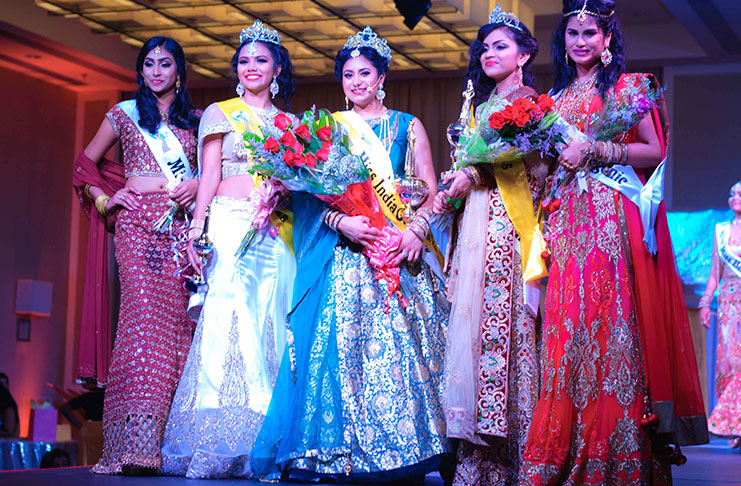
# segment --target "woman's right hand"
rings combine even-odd
[[[142,206],[136,196],[140,196],[141,192],[137,189],[133,187],[125,186],[114,194],[106,203],[106,211],[110,212],[118,206],[120,206],[131,211],[137,210]]]
[[[341,219],[337,225],[337,229],[351,241],[362,245],[366,248],[370,248],[375,241],[382,235],[381,231],[371,226],[369,218],[365,216],[346,216]]]
[[[433,202],[433,213],[438,215],[452,212],[456,209],[454,205],[448,200],[449,196],[448,196],[446,191],[441,191],[437,193]]]
[[[710,308],[706,307],[702,307],[699,312],[700,320],[701,324],[707,329],[711,329],[709,324],[711,313]]]
[[[193,245],[194,238],[189,240],[187,246],[186,251],[188,260],[190,265],[198,275],[202,275],[202,262],[199,254],[195,249]]]

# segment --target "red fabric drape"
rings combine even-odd
[[[646,367],[648,389],[654,411],[659,417],[658,433],[672,433],[677,444],[686,445],[706,443],[708,439],[704,406],[686,304],[682,284],[677,272],[671,239],[668,227],[664,202],[660,206],[657,213],[655,227],[658,251],[655,256],[650,254],[642,240],[644,232],[638,207],[621,194],[627,224],[633,268],[637,318],[640,330]],[[651,113],[662,148],[662,160],[665,156],[668,143],[668,126],[663,99],[661,105]],[[636,169],[636,173],[644,183],[651,174],[652,170]],[[635,141],[635,128],[629,135],[627,142]],[[620,89],[624,76],[615,88]],[[658,87],[656,80],[651,80]]]
[[[107,227],[112,231],[115,223],[115,216],[102,217],[95,209],[92,201],[84,192],[85,183],[101,188],[110,196],[125,185],[124,165],[105,159],[99,166],[81,151],[75,162],[73,173],[73,183],[83,209],[90,220],[81,313],[80,331],[78,337],[78,346],[76,376],[78,380],[95,380],[101,384],[106,384],[111,352],[111,334],[108,281],[108,265],[109,253],[107,241]]]

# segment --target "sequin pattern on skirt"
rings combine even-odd
[[[165,193],[146,193],[138,197],[141,207],[138,211],[121,210],[118,215],[114,242],[121,286],[121,306],[104,405],[104,455],[91,471],[104,474],[121,473],[123,465],[135,465],[157,469],[161,467],[160,445],[170,406],[192,340],[193,324],[186,314],[188,295],[177,275],[177,267],[174,257],[174,239],[185,231],[185,224],[181,210],[176,217],[170,232],[158,233],[152,226],[168,208],[169,199]]]

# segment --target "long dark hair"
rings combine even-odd
[[[147,54],[159,45],[173,55],[177,68],[180,84],[180,89],[176,89],[175,98],[169,109],[168,116],[170,123],[178,128],[190,130],[198,129],[199,119],[191,102],[188,91],[185,87],[187,78],[184,52],[180,45],[173,39],[161,36],[157,36],[146,41],[139,52],[136,63],[137,81],[140,87],[135,96],[137,108],[140,116],[139,125],[154,135],[162,119],[157,106],[156,97],[147,86],[142,75],[143,65]]]
[[[280,64],[281,68],[280,74],[275,78],[280,90],[276,96],[282,99],[285,103],[287,108],[291,108],[289,101],[295,92],[295,82],[292,73],[293,69],[289,53],[285,47],[270,42],[256,41],[267,47],[270,52],[276,66]],[[237,75],[237,70],[239,55],[243,47],[247,44],[254,41],[248,39],[240,44],[232,58],[232,66],[234,74]]]
[[[358,49],[361,55],[367,59],[376,69],[379,76],[388,72],[389,68],[389,59],[382,56],[373,48],[367,46],[363,46]],[[352,56],[352,52],[354,49],[343,47],[337,54],[335,58],[335,66],[334,73],[337,79],[342,79],[342,70],[345,64]]]
[[[480,59],[484,51],[484,41],[489,34],[498,28],[506,28],[517,45],[520,54],[530,54],[529,58],[523,66],[523,85],[534,86],[534,75],[530,72],[529,67],[539,50],[538,42],[524,24],[520,24],[520,30],[502,23],[484,24],[479,30],[476,38],[469,48],[469,65],[466,80],[470,79],[473,83],[475,95],[474,102],[476,106],[485,101],[496,86],[496,81],[485,74]]]
[[[615,0],[587,0],[587,10],[610,17],[606,18],[590,17],[596,20],[598,26],[605,36],[612,35],[609,47],[612,57],[612,61],[607,67],[598,62],[597,88],[603,97],[609,89],[615,85],[621,74],[625,73],[624,46],[621,28],[616,14],[609,15],[615,9]],[[565,40],[565,34],[568,21],[571,16],[563,16],[559,25],[554,33],[552,41],[552,59],[555,75],[553,91],[558,92],[567,87],[576,78],[576,68],[572,60],[567,63],[565,56],[566,51]],[[563,14],[580,10],[584,4],[584,0],[563,0]]]

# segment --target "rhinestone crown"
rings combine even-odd
[[[497,3],[494,9],[491,13],[489,17],[489,24],[503,24],[512,28],[522,31],[518,17],[512,13],[506,12],[502,9],[500,5]]]
[[[258,19],[248,28],[242,29],[239,39],[240,39],[240,44],[249,41],[255,42],[256,41],[268,42],[280,46],[281,42],[280,34],[276,31],[267,27]]]
[[[360,54],[359,47],[370,47],[383,57],[389,60],[391,59],[391,51],[387,43],[386,39],[380,38],[377,35],[368,25],[364,29],[353,36],[348,37],[347,41],[343,47],[343,49],[352,49],[351,56],[356,57]]]

